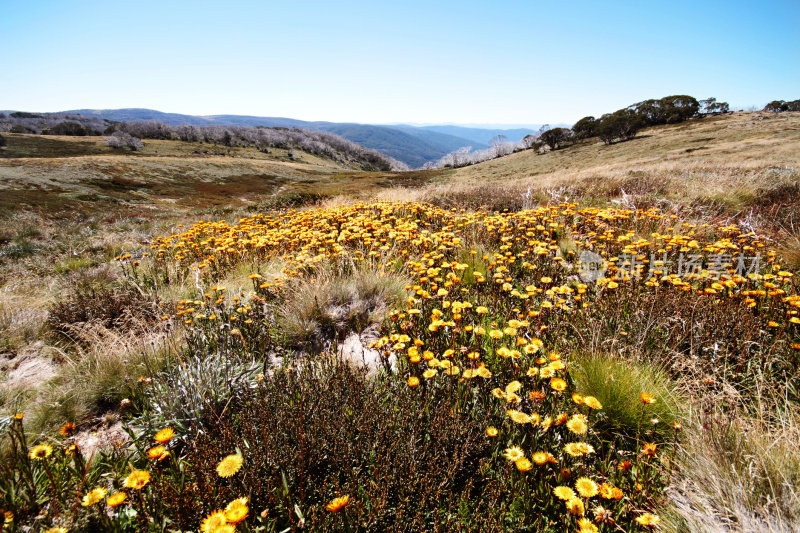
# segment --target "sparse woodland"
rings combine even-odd
[[[714,97],[699,101],[693,97],[685,95],[676,95],[662,98],[646,100],[604,115],[597,119],[592,116],[583,117],[571,128],[550,128],[546,125],[534,136],[529,136],[516,143],[509,142],[505,139],[494,139],[489,149],[471,152],[469,146],[446,155],[439,160],[430,164],[425,168],[461,167],[504,156],[514,152],[529,149],[541,150],[544,148],[554,150],[580,140],[597,137],[607,144],[629,140],[635,137],[641,129],[650,126],[680,123],[692,118],[720,115],[729,112],[729,105],[725,102],[718,102]],[[765,111],[785,111],[794,110],[798,106],[793,102],[775,101],[766,106]]]

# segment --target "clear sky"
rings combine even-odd
[[[326,2],[310,1],[94,1],[0,0],[0,109],[51,111],[81,108],[143,107],[186,114],[242,114],[328,121],[501,124],[570,123],[589,113],[596,116],[647,98],[684,93],[700,98],[714,96],[736,107],[762,106],[772,99],[800,99],[800,0],[731,1],[541,1],[528,0],[503,2],[431,0]]]

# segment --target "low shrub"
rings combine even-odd
[[[322,193],[300,191],[298,192],[288,192],[269,197],[248,209],[250,212],[267,212],[275,210],[279,210],[295,208],[316,204],[330,197]]]
[[[23,240],[24,241],[15,242],[8,244],[0,248],[0,259],[6,258],[13,259],[21,259],[35,255],[42,247],[39,245]]]
[[[487,440],[481,423],[467,414],[452,412],[452,404],[445,395],[430,399],[425,410],[419,409],[419,396],[397,380],[372,380],[365,370],[334,359],[317,359],[315,363],[279,369],[264,378],[258,387],[233,402],[225,412],[207,413],[205,422],[216,429],[189,440],[184,450],[186,463],[191,464],[183,487],[165,480],[158,496],[176,513],[175,522],[183,529],[195,529],[205,516],[232,500],[246,495],[254,515],[259,515],[267,531],[306,527],[314,531],[341,531],[344,523],[357,524],[360,531],[394,530],[427,531],[442,527],[481,523],[499,525],[504,506],[490,506],[492,499],[505,500],[507,496],[488,490],[482,471]],[[239,450],[244,460],[240,471],[228,480],[219,478],[216,468],[222,458]],[[338,514],[324,508],[335,496],[350,495],[350,503]]]
[[[76,325],[95,322],[108,329],[125,329],[138,321],[153,322],[160,316],[160,302],[152,300],[133,286],[124,286],[116,288],[93,289],[95,288],[77,289],[65,298],[55,303],[49,310],[47,324],[55,331],[68,337],[75,337],[73,330]]]

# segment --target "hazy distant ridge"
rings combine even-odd
[[[502,133],[514,142],[535,130],[519,129],[506,130],[473,128],[454,126],[392,126],[316,121],[305,121],[282,117],[265,117],[242,115],[224,115],[202,116],[188,115],[138,108],[106,110],[80,109],[67,112],[102,118],[114,121],[130,121],[153,120],[169,124],[259,126],[315,129],[334,133],[368,148],[372,148],[401,161],[416,169],[462,147],[470,146],[474,149],[486,148],[491,138]]]

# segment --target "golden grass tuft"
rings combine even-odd
[[[800,530],[800,414],[795,403],[778,404],[759,396],[754,403],[762,405],[754,414],[717,405],[708,416],[694,415],[677,458],[680,474],[667,491],[670,508],[666,518],[665,531],[739,532],[752,533],[763,532],[778,533]]]
[[[310,275],[293,283],[277,313],[277,326],[290,344],[301,347],[312,346],[319,351],[333,343],[343,341],[350,332],[360,333],[380,323],[389,311],[401,301],[405,293],[403,288],[407,280],[396,273],[380,271],[352,264],[346,266],[329,264],[317,269]]]

